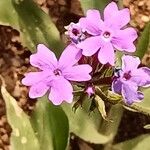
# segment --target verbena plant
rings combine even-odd
[[[63,44],[59,37],[59,33],[54,25],[46,14],[31,0],[6,0],[0,2],[0,20],[1,24],[11,26],[20,31],[22,42],[27,47],[34,53],[30,57],[30,64],[40,70],[37,72],[31,72],[26,74],[22,81],[24,85],[29,86],[29,97],[39,99],[33,112],[30,117],[26,115],[6,90],[4,80],[1,89],[2,95],[5,101],[8,121],[12,128],[10,148],[13,150],[27,149],[32,150],[66,150],[69,144],[69,136],[71,132],[88,142],[98,144],[103,144],[105,149],[120,149],[127,150],[134,149],[139,150],[143,148],[146,150],[150,149],[149,143],[150,137],[148,133],[131,140],[113,145],[113,141],[118,129],[123,113],[123,107],[131,111],[136,111],[144,114],[150,116],[149,85],[150,87],[150,69],[142,64],[140,60],[148,49],[150,38],[150,23],[146,27],[138,40],[137,31],[132,27],[126,27],[130,20],[130,13],[128,8],[119,9],[116,3],[106,0],[102,1],[96,0],[81,0],[82,9],[86,12],[85,17],[80,18],[79,23],[71,23],[65,27],[67,35],[71,43],[63,50]],[[139,41],[136,48],[134,41]],[[55,54],[49,49],[50,48],[55,51]],[[108,107],[107,112],[104,106]],[[149,124],[145,127],[149,128]]]

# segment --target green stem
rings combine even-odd
[[[111,148],[114,138],[116,135],[118,131],[118,126],[119,128],[120,123],[123,113],[123,109],[122,105],[118,104],[114,105],[113,104],[108,114],[108,119],[109,117],[112,121],[113,122],[109,121],[110,122],[103,120],[101,125],[100,128],[100,133],[109,137],[110,139],[108,143],[106,144],[104,148],[105,150]]]

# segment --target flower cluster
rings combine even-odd
[[[81,18],[78,23],[72,23],[66,27],[66,35],[70,38],[71,42],[70,45],[67,46],[58,61],[54,53],[42,44],[37,45],[37,54],[31,55],[30,60],[31,65],[35,67],[39,68],[39,72],[33,72],[27,73],[22,81],[24,85],[30,86],[29,97],[34,98],[41,97],[49,91],[49,99],[53,104],[58,105],[65,101],[69,103],[73,101],[73,85],[77,85],[78,87],[83,88],[84,93],[87,93],[90,97],[96,93],[95,87],[98,85],[102,85],[106,84],[110,86],[112,91],[121,95],[125,103],[129,104],[140,101],[145,96],[139,91],[139,87],[146,87],[150,86],[150,69],[145,67],[139,67],[140,61],[138,57],[131,56],[123,54],[122,59],[122,65],[119,69],[115,69],[116,57],[115,59],[116,50],[123,52],[129,52],[127,53],[135,52],[136,48],[133,42],[136,40],[137,36],[136,30],[131,27],[124,27],[129,23],[130,19],[130,14],[127,8],[119,10],[116,3],[112,2],[105,7],[103,15],[100,15],[99,11],[94,9],[92,10],[88,10],[86,16]]]

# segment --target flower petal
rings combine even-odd
[[[114,65],[115,57],[114,50],[111,43],[105,43],[103,47],[102,46],[98,54],[98,58],[101,63],[104,64],[108,63],[112,65],[113,66]]]
[[[30,87],[29,93],[29,97],[32,98],[36,98],[41,97],[46,94],[46,93],[50,87],[45,84],[47,83],[42,82],[38,82],[40,83],[34,84],[34,85]]]
[[[142,86],[146,87],[150,86],[150,69],[146,67],[143,67],[132,71],[132,75],[130,76],[132,76],[130,80],[133,82],[137,83],[138,86]]]
[[[83,65],[79,65],[68,68],[65,70],[64,70],[63,74],[66,79],[73,81],[87,81],[91,79],[91,76],[88,74],[92,71],[92,67],[89,65],[85,64]]]
[[[81,50],[74,45],[75,44],[71,44],[67,46],[61,55],[59,61],[59,65],[57,66],[61,69],[63,69],[67,67],[72,66],[77,63],[82,56]]]
[[[136,67],[138,67],[140,63],[140,59],[137,57],[135,57],[127,55],[123,55],[122,58],[122,69],[124,72],[129,71],[133,71],[133,70],[138,68]]]
[[[57,67],[57,60],[55,54],[50,50],[43,44],[39,44],[37,47],[37,53],[31,55],[30,57],[30,61],[31,65],[37,67],[42,70],[49,69],[54,69],[55,67],[56,65]]]
[[[68,81],[62,77],[59,78],[55,80],[54,79],[51,85],[51,88],[49,96],[49,100],[52,101],[53,104],[55,105],[59,105],[64,101],[69,102],[67,103],[71,103],[73,100],[73,90],[72,86],[69,81]]]
[[[123,37],[128,40],[133,42],[134,40],[135,42],[135,38],[136,40],[138,36],[136,30],[134,28],[130,27],[127,28],[122,30],[117,30],[115,33],[115,38],[119,38],[119,40],[122,36]]]
[[[112,91],[116,93],[121,94],[122,86],[122,82],[119,80],[114,80],[112,83]]]
[[[114,29],[120,29],[129,23],[130,19],[130,14],[129,9],[125,8],[126,9],[123,9],[117,12],[112,15],[111,16],[110,18],[104,21],[104,22],[106,26],[111,28]]]
[[[41,81],[46,79],[48,77],[47,73],[46,73],[42,71],[43,72],[32,72],[25,74],[25,78],[22,79],[22,84],[27,85],[25,86],[29,86],[39,83],[37,82],[41,82]]]
[[[113,15],[119,11],[116,3],[114,2],[109,3],[105,8],[104,11],[104,20],[110,19]]]
[[[89,10],[87,11],[87,15],[86,17],[82,17],[79,21],[80,24],[83,29],[84,30],[88,32],[89,34],[94,35],[99,35],[101,32],[100,28],[101,29],[103,25],[103,21],[101,19],[100,14],[101,13],[97,10],[92,9],[94,10]]]
[[[146,67],[140,67],[142,68],[138,68],[141,69],[143,71],[150,77],[150,68]]]
[[[133,43],[137,37],[137,33],[135,29],[131,28],[127,28],[123,30],[120,30],[116,31],[114,36],[112,40],[112,43],[115,48],[121,51],[134,52],[136,49],[135,45]]]
[[[144,67],[141,68],[138,69],[142,69],[140,70],[144,71],[144,73],[145,73],[147,77],[144,78],[148,81],[143,85],[141,86],[148,87],[150,86],[150,68]]]
[[[93,22],[93,23],[98,25],[100,23],[101,19],[100,12],[98,10],[94,9],[89,9],[87,12],[87,18]]]
[[[86,39],[82,42],[77,45],[78,47],[82,49],[82,54],[85,56],[91,56],[97,52],[100,48],[101,47],[101,43],[100,38],[102,37],[98,36],[94,36],[96,37],[91,37]]]
[[[137,92],[138,88],[134,83],[130,82],[127,83],[124,83],[122,86],[122,95],[124,99],[125,103],[129,104],[130,105],[134,102],[138,102],[142,100],[144,97],[142,93],[138,91]]]

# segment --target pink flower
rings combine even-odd
[[[54,53],[45,46],[43,44],[39,44],[37,47],[37,53],[32,55],[31,54],[30,61],[31,65],[40,69],[40,71],[38,72],[31,72],[26,74],[24,79],[22,81],[23,85],[30,86],[29,95],[30,98],[34,98],[41,97],[46,94],[47,91],[49,91],[49,99],[53,104],[58,105],[59,105],[64,101],[71,103],[73,99],[73,89],[71,83],[68,81],[86,81],[91,79],[91,77],[89,74],[92,70],[91,66],[87,65],[88,64],[80,65],[75,65],[81,57],[81,51],[80,51],[75,47],[73,45],[69,45],[63,52],[59,60],[58,61]]]
[[[95,92],[94,87],[92,86],[88,86],[85,92],[87,93],[89,97],[92,96]]]
[[[104,8],[104,22],[101,18],[100,14],[98,10],[88,10],[87,12],[87,16],[79,20],[80,25],[82,29],[89,33],[91,36],[78,44],[77,46],[83,50],[82,54],[86,56],[90,56],[94,54],[98,51],[98,57],[99,61],[103,64],[109,63],[112,65],[114,65],[115,56],[114,52],[114,48],[120,51],[133,52],[136,50],[136,49],[133,43],[137,37],[137,35],[136,31],[132,28],[131,27],[124,29],[124,26],[128,24],[130,20],[130,14],[128,9],[127,8],[120,10],[118,10],[116,3],[112,2]]]
[[[67,35],[71,38],[72,42],[76,44],[84,40],[85,38],[85,36],[81,27],[79,23],[76,23],[76,24],[72,22],[67,26],[65,26],[65,29],[68,30],[64,33]]]
[[[138,87],[149,87],[150,85],[150,69],[146,67],[142,67],[138,68],[138,67],[140,64],[140,60],[138,57],[128,56],[124,55],[122,58],[122,69],[119,70],[116,75],[112,84],[112,88],[113,92],[115,92],[119,94],[122,94],[123,98],[125,102],[126,103],[131,104],[134,102],[138,102],[142,100],[144,96],[139,90],[138,92]]]

